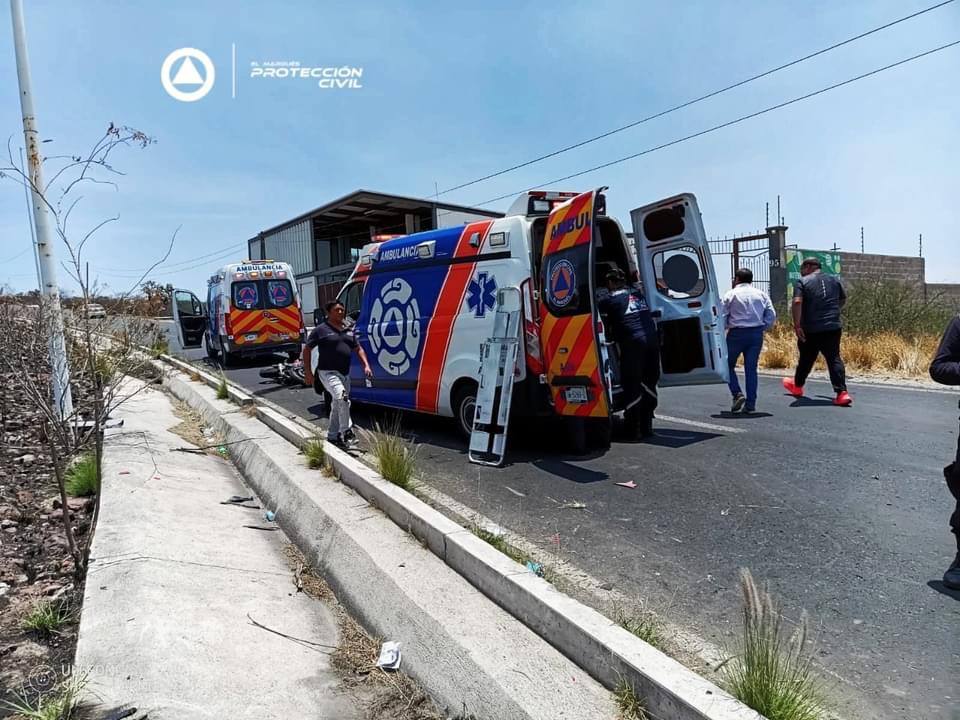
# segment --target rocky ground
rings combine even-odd
[[[83,588],[76,578],[74,564],[69,552],[63,524],[63,512],[67,512],[81,547],[85,544],[91,530],[94,502],[92,498],[70,498],[66,511],[61,505],[49,449],[42,433],[42,414],[23,402],[23,394],[15,378],[0,366],[0,701],[9,701],[25,695],[32,700],[47,690],[70,669],[74,654]],[[23,629],[23,620],[38,604],[50,600],[69,620],[55,632],[47,635]],[[0,718],[9,713],[0,703]],[[82,387],[76,400],[82,403]]]

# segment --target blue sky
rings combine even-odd
[[[39,127],[49,152],[80,153],[92,146],[109,122],[137,127],[157,139],[156,145],[118,151],[119,190],[89,186],[76,219],[76,228],[119,214],[91,243],[88,260],[102,283],[119,292],[162,252],[176,227],[182,227],[161,281],[200,290],[220,260],[185,262],[235,243],[230,259],[242,259],[244,241],[259,231],[360,187],[422,197],[446,188],[637,119],[933,4],[924,2],[732,2],[641,3],[636,1],[439,3],[54,2],[27,0],[26,17]],[[609,212],[628,224],[630,209],[684,190],[697,194],[709,236],[754,232],[764,226],[764,203],[781,200],[789,241],[804,247],[858,250],[864,225],[867,251],[914,255],[922,232],[928,281],[960,281],[960,92],[960,46],[790,107],[569,182],[559,189],[581,190],[607,184]],[[525,169],[442,197],[471,205],[674,139],[960,38],[960,3],[955,3],[722,96]],[[0,184],[0,283],[26,290],[36,282],[21,188]],[[160,67],[167,54],[180,47],[199,47],[217,64],[217,82],[209,95],[195,103],[176,102],[160,86]],[[313,81],[254,81],[246,77],[251,61],[296,60],[307,66],[361,66],[364,71],[360,90],[320,90]],[[22,140],[9,11],[0,13],[0,132],[17,149]],[[238,98],[231,98],[231,44],[237,44]],[[503,211],[509,199],[490,205]]]

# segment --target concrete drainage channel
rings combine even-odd
[[[389,483],[361,461],[327,444],[326,454],[342,484],[307,469],[299,450],[315,432],[256,401],[255,397],[228,383],[229,401],[215,399],[221,378],[175,358],[162,355],[161,360],[181,373],[162,366],[164,387],[192,407],[226,437],[234,462],[264,502],[277,510],[277,520],[287,534],[324,575],[344,605],[369,629],[386,638],[404,641],[404,668],[445,706],[481,718],[512,720],[523,718],[611,718],[617,713],[611,697],[595,681],[612,690],[624,682],[633,686],[651,717],[667,720],[757,720],[763,717],[725,692],[597,612],[561,592],[411,494]],[[564,660],[554,648],[589,674],[589,678]],[[344,486],[358,493],[366,502],[360,503]],[[471,592],[458,574],[481,593]],[[256,408],[239,413],[237,405]],[[511,622],[503,610],[524,624]],[[189,381],[198,375],[204,384]],[[371,506],[384,512],[370,514]]]

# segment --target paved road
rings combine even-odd
[[[810,381],[813,398],[798,402],[785,395],[775,378],[761,378],[759,416],[730,416],[726,389],[717,386],[663,390],[656,439],[638,444],[616,441],[608,452],[585,458],[565,456],[548,428],[521,439],[504,469],[482,469],[467,463],[464,446],[445,421],[408,414],[403,426],[417,437],[433,486],[545,547],[559,533],[562,555],[619,591],[645,598],[650,607],[720,646],[730,646],[739,624],[738,569],[747,566],[784,601],[786,617],[797,620],[804,608],[809,613],[818,653],[840,711],[847,718],[950,718],[960,699],[960,594],[951,594],[938,582],[954,551],[947,524],[951,500],[940,472],[957,441],[957,394],[879,386],[853,386],[855,406],[845,409],[830,407],[828,383]],[[310,389],[286,389],[262,382],[253,363],[226,373],[234,381],[308,419],[316,420],[317,400]],[[361,424],[381,415],[375,411],[356,414]],[[571,500],[587,504],[584,510],[560,509]],[[629,478],[638,483],[634,491],[613,484]]]

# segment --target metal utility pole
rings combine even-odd
[[[920,235],[919,233],[919,257],[923,257],[922,232]]]
[[[862,225],[861,228],[861,254],[864,254],[864,229]]]
[[[31,242],[31,253],[35,261],[35,267],[37,275],[37,285],[38,291],[42,292],[42,285],[35,233],[29,188],[25,182],[24,187],[28,224],[30,228]],[[20,168],[23,169],[26,167],[23,154],[23,149],[20,147]]]
[[[30,180],[41,286],[40,291],[46,296],[50,321],[49,351],[54,408],[62,420],[73,414],[72,397],[69,382],[69,376],[54,250],[50,225],[49,209],[43,196],[42,161],[33,103],[31,78],[28,58],[22,0],[11,0],[14,43],[25,141]]]

